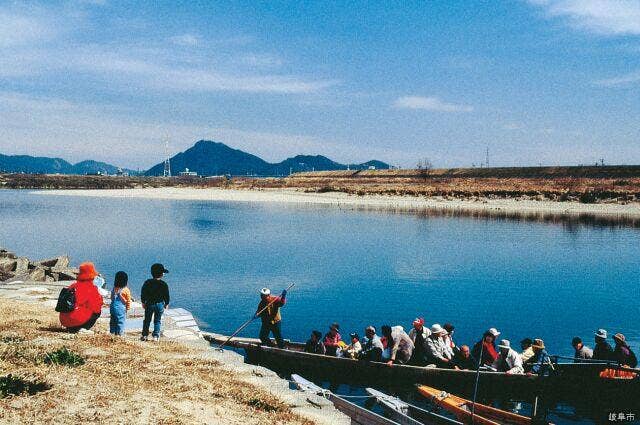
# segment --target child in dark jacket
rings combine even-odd
[[[170,300],[169,291],[167,283],[162,280],[163,275],[169,272],[163,265],[158,263],[151,266],[151,270],[152,278],[144,282],[141,292],[141,301],[142,305],[145,310],[141,340],[146,342],[148,339],[149,329],[152,318],[154,326],[152,334],[154,341],[158,341],[161,333],[161,318],[163,313],[169,306]]]

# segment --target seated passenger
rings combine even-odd
[[[351,343],[342,350],[342,356],[348,358],[354,359],[358,358],[359,353],[362,351],[362,347],[360,341],[359,335],[356,333],[351,333],[350,335]]]
[[[458,348],[453,340],[453,336],[455,329],[453,325],[449,323],[444,323],[443,327],[447,334],[442,337],[444,342],[447,349],[450,353],[451,359],[458,350]]]
[[[389,350],[389,357],[387,360],[387,365],[398,364],[406,364],[411,358],[414,348],[414,344],[401,326],[395,326],[392,328],[385,324],[382,328],[382,334],[387,340],[387,347]]]
[[[530,359],[534,354],[533,348],[531,347],[534,341],[530,338],[525,338],[520,342],[522,351],[520,355],[523,363]]]
[[[477,342],[472,349],[472,353],[475,358],[480,360],[481,365],[491,366],[498,356],[498,354],[495,345],[495,338],[501,334],[496,328],[491,328],[483,334],[482,340]]]
[[[619,365],[634,368],[639,364],[635,355],[627,343],[624,335],[620,333],[616,333],[613,338],[615,342],[615,348],[613,354],[613,358]]]
[[[584,345],[580,337],[574,337],[572,341],[572,345],[575,351],[574,354],[574,363],[578,363],[584,360],[589,360],[593,358],[593,350],[590,348]]]
[[[542,339],[534,339],[532,347],[534,351],[534,356],[529,359],[524,365],[525,371],[529,374],[536,374],[542,376],[548,376],[552,367],[551,359],[545,349],[544,343]]]
[[[612,360],[613,354],[613,349],[607,341],[607,331],[604,329],[599,329],[595,334],[595,346],[593,352],[593,359],[602,360]]]
[[[434,364],[438,367],[445,368],[450,367],[450,361],[453,356],[452,351],[449,350],[444,342],[443,337],[447,332],[438,323],[431,326],[431,334],[427,340],[427,360],[428,364]]]
[[[325,334],[323,343],[324,343],[326,350],[326,354],[332,356],[336,356],[338,347],[341,340],[341,336],[339,332],[339,323],[333,323],[330,327],[329,333]]]
[[[470,352],[470,348],[466,345],[462,345],[454,356],[450,364],[454,369],[459,370],[476,370],[478,365],[477,360],[472,356]]]
[[[381,361],[382,352],[384,348],[382,343],[380,339],[376,334],[376,329],[372,326],[368,326],[365,330],[365,337],[364,344],[360,353],[358,357],[360,360],[373,361],[377,362]]]
[[[321,340],[322,334],[319,330],[314,330],[311,334],[310,339],[306,342],[305,346],[304,351],[308,353],[318,354],[322,354],[322,355],[326,354],[326,350],[324,345]]]
[[[431,332],[424,325],[424,318],[416,318],[413,323],[413,327],[409,333],[410,338],[414,344],[414,350],[410,360],[410,364],[419,366],[423,366],[427,364],[427,340]]]
[[[519,354],[511,348],[509,340],[503,339],[498,346],[500,352],[496,360],[492,366],[496,371],[511,374],[524,374],[523,362]]]

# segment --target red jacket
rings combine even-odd
[[[102,296],[100,295],[96,286],[90,281],[78,281],[69,286],[69,288],[74,288],[76,301],[75,307],[73,311],[68,313],[60,313],[60,321],[63,326],[67,328],[82,326],[90,319],[93,314],[100,314],[103,302]]]

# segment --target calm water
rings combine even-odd
[[[640,303],[639,278],[640,229],[452,217],[437,217],[329,208],[261,204],[40,196],[18,191],[0,191],[0,245],[32,258],[68,253],[74,263],[91,259],[110,281],[119,269],[128,271],[134,296],[138,293],[152,263],[160,260],[171,272],[167,278],[172,294],[172,306],[190,308],[206,329],[229,333],[251,316],[258,302],[258,290],[265,285],[276,291],[296,282],[283,313],[284,336],[303,341],[312,329],[326,331],[329,323],[339,321],[344,334],[354,330],[362,334],[365,325],[400,324],[408,328],[415,316],[425,316],[427,323],[454,323],[457,343],[473,343],[486,328],[495,326],[514,343],[525,337],[542,337],[553,354],[572,355],[571,338],[578,334],[591,343],[594,329],[605,326],[611,333],[622,331],[640,353]],[[257,335],[258,324],[246,328],[245,335]]]

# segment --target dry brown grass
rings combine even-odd
[[[0,377],[9,375],[49,385],[50,389],[31,395],[14,395],[0,399],[0,423],[12,424],[23,423],[152,423],[175,424],[211,423],[310,423],[290,411],[289,407],[273,396],[254,386],[239,381],[231,372],[222,370],[217,362],[204,358],[202,350],[171,342],[143,343],[134,340],[112,337],[102,330],[93,335],[69,335],[60,328],[55,313],[39,305],[19,303],[0,299]],[[46,354],[63,347],[85,358],[85,364],[79,366],[49,365],[45,363]]]

